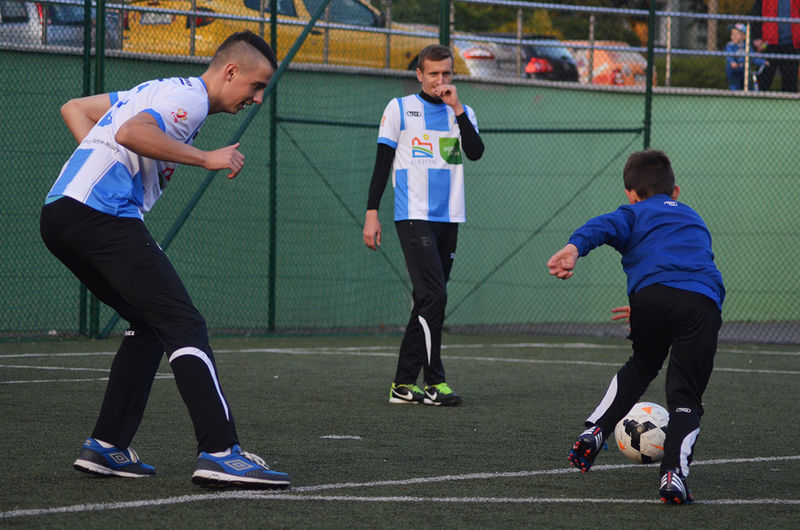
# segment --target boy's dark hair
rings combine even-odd
[[[420,53],[418,59],[418,68],[424,72],[424,64],[426,60],[437,62],[446,59],[453,59],[453,54],[450,48],[446,46],[438,44],[433,44],[425,47]]]
[[[274,70],[277,70],[278,64],[276,54],[272,49],[261,37],[248,30],[232,33],[218,48],[211,62],[229,59],[229,51],[235,49],[240,42],[247,44],[262,54],[267,59]]]
[[[623,171],[623,177],[625,189],[635,191],[640,198],[644,199],[659,194],[671,195],[675,185],[674,175],[669,158],[662,150],[643,150],[631,154],[628,158]]]

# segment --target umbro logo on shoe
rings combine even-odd
[[[243,471],[249,469],[255,468],[256,466],[246,460],[239,458],[228,460],[224,461],[224,464],[228,466],[237,471]]]

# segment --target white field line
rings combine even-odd
[[[411,496],[309,495],[302,493],[327,490],[362,488],[383,488],[393,486],[442,482],[483,480],[577,473],[577,469],[561,468],[549,470],[478,473],[356,483],[326,484],[293,488],[290,492],[258,491],[228,491],[135,501],[83,504],[50,508],[18,509],[0,513],[0,520],[25,517],[71,513],[80,513],[183,504],[193,502],[235,499],[267,501],[368,502],[382,503],[391,502],[419,503],[504,504],[561,504],[565,503],[630,504],[660,504],[657,499],[602,498],[493,497],[445,497]],[[710,505],[800,505],[800,499],[757,498],[753,499],[718,499],[698,500],[695,504]],[[800,459],[800,455],[787,456],[725,459],[695,461],[693,465],[716,465],[795,461]],[[640,463],[619,465],[599,465],[592,468],[592,473],[627,468],[641,468]]]
[[[219,349],[217,353],[266,353],[290,355],[317,355],[371,357],[396,357],[396,352],[382,352],[383,347],[374,347],[358,348],[354,347],[334,348],[264,348],[242,349]],[[475,361],[497,363],[540,364],[608,367],[617,367],[621,364],[617,362],[583,361],[556,359],[550,360],[513,358],[482,356],[468,356],[448,355],[446,360]],[[465,345],[450,345],[447,349],[466,349],[541,348],[586,349],[613,348],[603,345],[580,343],[569,343],[553,345],[540,343],[520,343],[514,344]],[[33,358],[88,357],[115,355],[111,352],[71,353],[59,353],[39,354],[33,353],[0,355],[0,359]],[[800,375],[800,370],[777,370],[718,367],[713,370],[719,372],[776,375]],[[25,365],[0,364],[0,368],[11,369],[24,369],[107,372],[107,368],[64,367]],[[36,384],[54,382],[80,382],[106,380],[106,378],[80,379],[52,379],[0,381],[0,384]],[[786,355],[795,356],[798,352],[751,352],[738,350],[734,353],[753,354]],[[156,378],[163,379],[174,378],[171,374],[158,374]]]

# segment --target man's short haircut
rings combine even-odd
[[[448,58],[453,60],[453,54],[450,48],[446,46],[438,44],[434,44],[425,47],[420,53],[418,59],[418,66],[421,71],[424,71],[424,64],[426,60],[437,62]]]
[[[277,70],[278,64],[276,55],[272,48],[260,37],[248,30],[231,34],[219,47],[215,53],[210,66],[214,67],[232,60],[240,59],[240,54],[247,53],[246,48],[248,46],[262,55],[267,59],[274,70]]]
[[[627,160],[623,172],[625,189],[635,191],[640,198],[644,199],[659,194],[671,195],[675,185],[674,173],[669,158],[662,150],[643,150],[631,154]]]

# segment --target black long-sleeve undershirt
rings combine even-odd
[[[390,174],[396,148],[378,142],[375,163],[369,189],[367,210],[378,209],[384,191]],[[484,151],[484,144],[465,111],[456,117],[460,132],[462,150],[467,158],[472,161],[480,159]],[[434,98],[421,91],[419,96],[426,101],[436,104],[442,104],[442,99]]]

